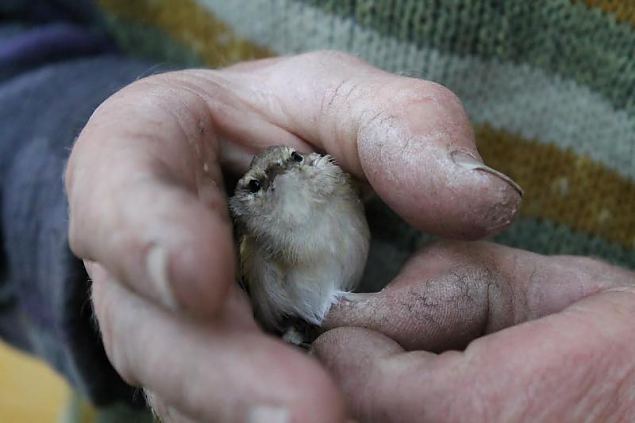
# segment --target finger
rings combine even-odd
[[[109,279],[103,269],[92,267],[94,305],[108,357],[121,376],[131,384],[144,386],[182,414],[196,420],[222,422],[339,422],[344,420],[344,411],[337,389],[322,368],[311,358],[274,339],[259,332],[254,321],[237,327],[233,317],[224,313],[212,323],[202,324],[166,311],[127,290],[121,285]]]
[[[102,263],[122,282],[135,291],[170,308],[184,307],[195,313],[213,314],[222,302],[229,286],[234,280],[234,256],[232,236],[223,187],[221,162],[233,166],[244,156],[262,148],[263,138],[307,149],[296,136],[266,121],[217,84],[215,90],[198,89],[195,78],[176,72],[140,80],[116,94],[98,108],[80,135],[69,160],[66,176],[66,185],[70,208],[70,242],[72,250],[80,257]],[[227,138],[247,139],[251,142],[221,157],[220,151]]]
[[[80,136],[69,161],[66,180],[70,209],[70,241],[73,251],[81,257],[100,262],[134,291],[172,308],[184,307],[196,312],[209,314],[217,309],[234,277],[234,258],[231,225],[227,214],[215,138],[208,118],[195,96],[184,93],[170,96],[171,88],[147,83],[141,88],[132,86],[113,97],[97,110]]]
[[[348,55],[334,52],[318,52],[279,60],[268,60],[230,70],[226,76],[227,84],[243,87],[236,91],[245,101],[263,112],[271,121],[306,140],[314,146],[331,154],[347,169],[360,177],[366,178],[386,203],[414,226],[446,237],[477,238],[500,230],[509,224],[519,208],[521,190],[511,179],[485,166],[475,146],[473,131],[460,101],[447,89],[435,83],[386,73]]]
[[[425,389],[421,389],[417,392],[404,391],[401,374],[397,374],[397,369],[390,369],[387,363],[394,363],[397,357],[403,357],[404,351],[397,343],[381,333],[361,328],[346,328],[331,329],[312,343],[312,352],[329,370],[342,390],[350,413],[353,417],[365,423],[382,423],[416,421],[418,422],[433,421],[427,418],[424,411],[417,413],[413,399],[416,394],[420,402],[428,400]],[[433,383],[429,373],[422,368],[428,363],[428,353],[421,353],[425,356],[417,361],[423,364],[416,370],[416,376],[429,383]],[[400,397],[400,404],[393,403]],[[446,417],[440,421],[447,421]]]
[[[438,355],[425,352],[404,352],[398,344],[381,333],[359,328],[342,328],[329,331],[313,343],[314,354],[323,361],[340,383],[354,415],[364,422],[439,421],[525,421],[529,415],[532,421],[620,421],[635,413],[635,365],[631,362],[635,349],[635,334],[630,323],[635,316],[635,292],[632,287],[618,290],[614,288],[587,297],[558,313],[486,336],[473,342],[464,352],[448,352]]]
[[[488,243],[444,242],[423,251],[409,261],[396,279],[380,293],[364,296],[361,300],[341,302],[332,307],[323,327],[356,326],[372,329],[388,335],[407,349],[420,349],[439,351],[462,348],[481,335],[559,311],[582,298],[609,287],[632,285],[635,279],[631,273],[595,260],[573,257],[549,257]]]

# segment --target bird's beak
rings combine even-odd
[[[270,183],[274,181],[275,177],[279,175],[284,174],[286,171],[286,167],[283,166],[277,163],[274,163],[267,168],[265,172],[267,177],[267,180],[271,182]]]

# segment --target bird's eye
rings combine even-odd
[[[295,151],[291,153],[291,157],[294,161],[299,163],[303,161],[303,156]]]
[[[258,192],[261,188],[261,183],[259,180],[255,179],[251,179],[248,183],[247,186],[248,190],[252,193],[254,193]]]

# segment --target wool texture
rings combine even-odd
[[[526,192],[519,219],[497,241],[542,253],[592,255],[635,269],[635,3],[628,0],[547,0],[525,1],[463,0],[448,2],[412,0],[375,1],[369,0],[240,0],[229,2],[221,0],[158,0],[148,1],[100,0],[100,5],[108,16],[116,33],[150,28],[122,47],[136,54],[144,53],[144,46],[164,44],[165,38],[177,43],[201,64],[213,67],[226,66],[241,60],[327,48],[350,52],[383,69],[444,84],[459,96],[475,126],[478,146],[486,162],[517,180]],[[168,60],[171,48],[153,48],[154,59]]]

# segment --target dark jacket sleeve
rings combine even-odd
[[[93,0],[1,0],[0,5],[0,81],[5,80],[37,67],[65,60],[116,51],[116,47],[109,37],[101,16]]]
[[[68,216],[62,178],[66,160],[74,140],[94,109],[111,94],[124,85],[148,73],[150,65],[111,55],[98,55],[40,67],[3,81],[0,85],[0,337],[16,346],[43,358],[67,378],[72,385],[98,404],[133,399],[132,391],[117,375],[108,363],[92,316],[88,281],[82,265],[69,251],[67,239]]]
[[[66,161],[74,140],[94,109],[111,94],[123,86],[157,68],[118,55],[116,47],[104,29],[94,0],[2,0],[0,4],[0,338],[45,360],[66,378],[74,388],[98,405],[122,401],[128,402],[143,401],[117,375],[107,360],[93,316],[89,296],[90,287],[82,263],[73,256],[68,247],[67,236],[68,217],[62,177]]]

